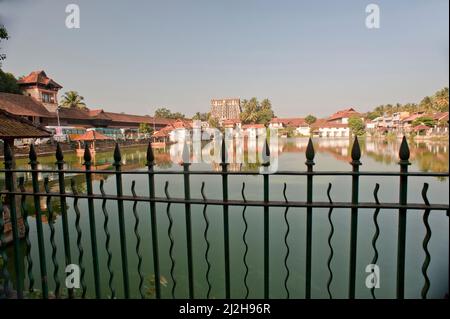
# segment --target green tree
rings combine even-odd
[[[433,100],[436,111],[442,112],[449,111],[449,89],[450,88],[446,87],[436,92],[433,97]]]
[[[350,129],[353,135],[360,136],[365,134],[365,126],[363,121],[361,118],[354,116],[356,117],[353,117],[349,118],[348,123]]]
[[[433,100],[428,96],[427,96],[423,98],[419,105],[420,109],[426,112],[430,112],[433,111]]]
[[[434,119],[430,117],[424,116],[423,116],[416,119],[412,122],[412,126],[416,127],[414,126],[424,125],[429,127],[433,127],[436,123]]]
[[[153,128],[147,123],[140,123],[138,131],[140,132],[138,133],[147,134],[151,134],[153,132]]]
[[[208,114],[210,113],[204,113],[196,112],[194,116],[191,118],[194,120],[206,121],[208,120],[210,115]]]
[[[175,119],[184,119],[185,117],[185,115],[179,112],[173,113],[167,108],[161,107],[162,108],[157,108],[155,111],[154,116],[158,118]]]
[[[240,115],[240,120],[244,123],[257,123],[267,125],[268,122],[275,116],[272,107],[271,103],[269,99],[265,99],[260,103],[255,96],[249,100],[244,99],[242,102],[242,112]]]
[[[10,93],[17,94],[21,94],[21,91],[16,79],[13,74],[3,72],[0,68],[0,92]]]
[[[0,44],[2,40],[8,40],[9,38],[8,32],[7,32],[6,28],[2,25],[0,25]],[[0,53],[0,67],[2,66],[1,61],[5,60],[7,55]]]
[[[316,122],[317,118],[316,117],[312,115],[308,115],[307,117],[306,115],[305,122],[310,125]]]
[[[211,128],[219,128],[220,125],[218,119],[213,117],[211,117],[208,119],[208,123]]]
[[[84,97],[79,95],[78,92],[74,91],[67,91],[69,92],[65,92],[61,100],[61,106],[67,108],[86,108],[86,105],[84,101]]]

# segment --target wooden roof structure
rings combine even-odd
[[[0,139],[7,140],[5,139],[28,138],[43,138],[50,137],[51,133],[44,129],[36,125],[30,121],[20,117],[11,114],[1,109],[0,110]]]

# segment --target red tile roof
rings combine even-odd
[[[0,93],[0,108],[9,113],[20,116],[25,116],[48,117],[53,117],[53,115],[47,110],[43,104],[32,97],[19,94],[4,93]]]
[[[45,72],[42,70],[39,71],[34,71],[32,72],[28,75],[18,80],[18,85],[25,84],[41,84],[47,86],[52,86],[59,89],[63,87],[57,83],[47,76]]]
[[[441,113],[436,113],[433,115],[433,119],[437,121],[449,120],[449,112],[439,112]]]
[[[415,127],[414,126],[414,131],[415,131],[418,132],[416,131],[428,130],[431,128],[425,125],[419,125]]]
[[[260,129],[265,128],[264,124],[246,124],[242,126],[242,129],[252,129],[250,128]]]
[[[59,117],[63,119],[78,119],[87,120],[91,119],[90,111],[86,108],[79,108],[73,107],[69,108],[63,107],[59,109]]]
[[[51,133],[27,120],[21,117],[12,115],[4,110],[0,110],[0,139],[9,138],[43,138],[51,136]]]
[[[360,116],[361,114],[353,109],[354,108],[350,108],[346,109],[338,111],[330,116],[327,120],[330,121],[332,121],[344,118],[348,118],[354,116]]]
[[[159,118],[155,118],[147,115],[145,116],[137,115],[133,115],[122,113],[104,112],[105,115],[113,121],[115,122],[134,123],[143,123],[161,125],[166,125],[171,123],[175,120],[169,119]]]
[[[269,122],[272,123],[281,123],[286,126],[293,126],[297,127],[302,126],[308,126],[308,124],[306,123],[304,118],[274,118]]]

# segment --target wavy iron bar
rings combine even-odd
[[[135,220],[134,231],[136,239],[136,244],[135,251],[138,258],[138,263],[137,267],[139,278],[139,292],[141,296],[142,299],[144,299],[145,295],[143,291],[144,277],[142,273],[142,259],[143,261],[142,255],[140,251],[141,238],[139,234],[139,223],[140,221],[139,216],[137,212],[137,206],[138,202],[136,200],[133,204],[133,213]],[[132,181],[131,189],[133,196],[136,196],[135,187],[135,181]]]
[[[243,211],[242,213],[244,224],[244,230],[242,238],[244,243],[245,249],[243,257],[243,261],[245,269],[244,280],[245,291],[246,291],[245,295],[245,299],[248,299],[249,293],[248,279],[249,269],[247,261],[247,257],[249,248],[247,240],[248,224],[247,218],[246,217],[246,213],[247,205],[244,205]],[[243,182],[242,186],[241,195],[244,203],[247,201],[245,195],[245,182]]]
[[[330,250],[330,254],[328,259],[327,262],[327,266],[329,273],[329,278],[327,284],[327,291],[330,299],[332,299],[331,286],[331,285],[333,278],[333,274],[331,266],[332,259],[333,261],[334,251],[332,245],[332,240],[334,232],[334,227],[332,219],[332,214],[333,208],[330,208],[328,212],[328,220],[330,227],[330,232],[328,238],[328,245]],[[331,192],[332,185],[330,182],[327,189],[327,196],[329,200],[330,203],[332,203]]]
[[[208,234],[210,223],[209,219],[207,215],[207,204],[205,204],[203,208],[203,215],[205,222],[204,239],[206,243],[206,250],[204,255],[206,263],[207,263],[206,280],[208,287],[206,298],[209,299],[210,297],[212,286],[211,287],[210,276],[211,264],[209,260],[209,257],[210,243],[208,239]],[[201,194],[203,199],[206,200],[206,197],[204,193],[205,182],[202,182],[201,190]]]
[[[105,248],[108,256],[107,261],[107,266],[109,274],[109,277],[108,284],[111,294],[111,299],[114,299],[116,294],[113,286],[114,274],[112,267],[112,253],[110,249],[110,244],[111,236],[108,229],[109,215],[106,206],[107,199],[103,199],[102,202],[102,210],[104,217],[104,222],[103,227],[106,238],[105,244]],[[100,180],[100,191],[103,197],[105,197],[104,184],[104,180]]]
[[[83,300],[86,296],[87,288],[85,281],[85,269],[83,265],[83,261],[84,251],[82,245],[82,231],[80,225],[80,220],[81,216],[80,211],[78,205],[78,197],[75,197],[73,204],[74,209],[76,217],[75,222],[75,226],[77,234],[77,239],[76,241],[79,254],[78,255],[78,265],[80,268],[80,279],[82,290],[82,296]],[[73,194],[77,194],[78,192],[76,188],[76,183],[74,179],[71,179],[71,187]]]
[[[54,217],[51,199],[53,198],[49,195],[46,200],[46,203],[48,215],[48,223],[50,231],[50,241],[52,249],[52,253],[51,256],[54,269],[53,276],[55,284],[55,288],[54,293],[56,298],[60,298],[60,283],[58,275],[59,266],[56,255],[57,255],[57,247],[55,241],[55,236]],[[50,194],[49,184],[49,180],[47,176],[44,180],[44,187],[46,192]]]
[[[26,195],[21,195],[21,210],[24,223],[25,230],[26,250],[27,268],[28,280],[29,278],[28,290],[31,294],[34,290],[34,286],[33,265],[33,260],[31,256],[31,242],[29,238],[30,228],[28,221],[28,211],[25,204],[26,202]],[[19,189],[25,194],[24,177],[19,177]]]

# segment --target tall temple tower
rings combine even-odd
[[[223,120],[232,119],[238,119],[241,112],[240,102],[240,98],[228,98],[224,99],[211,99],[211,116],[219,120],[219,121]]]

